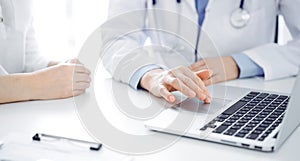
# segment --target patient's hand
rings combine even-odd
[[[38,71],[31,73],[23,73],[0,76],[0,104],[3,103],[16,102],[20,101],[37,100],[54,99],[65,98],[79,95],[85,92],[85,90],[89,87],[91,79],[89,70],[82,65],[77,59],[71,59],[68,63],[56,64],[54,63],[50,65],[51,67]]]
[[[72,59],[69,63],[63,63],[56,65],[50,67],[43,70],[38,71],[31,74],[32,80],[32,90],[34,93],[33,99],[49,99],[66,98],[79,95],[84,93],[86,89],[90,86],[90,71],[82,64],[76,59]]]
[[[176,101],[175,96],[170,92],[175,91],[179,91],[190,98],[196,97],[200,100],[202,100],[206,103],[210,103],[210,96],[202,80],[208,79],[210,76],[210,71],[206,70],[198,72],[192,72],[188,67],[182,66],[166,71],[160,69],[152,70],[145,74],[141,80],[140,85],[154,95],[158,97],[162,97],[167,101],[172,103]]]
[[[230,56],[225,56],[223,57],[205,58],[200,61],[195,63],[190,66],[190,69],[195,72],[200,71],[204,69],[208,69],[212,70],[213,74],[211,78],[203,81],[207,85],[225,81],[230,80],[237,79],[239,75],[239,70],[237,65],[233,58]]]

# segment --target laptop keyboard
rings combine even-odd
[[[267,136],[282,123],[283,117],[289,100],[288,96],[256,92],[251,92],[230,107],[217,117],[199,130],[205,130],[208,128],[214,128],[213,133],[216,133],[231,136],[250,139],[253,140],[264,141]],[[219,121],[219,126],[215,125]]]

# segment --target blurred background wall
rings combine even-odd
[[[34,13],[35,21],[34,25],[36,29],[38,43],[39,43],[41,52],[47,58],[53,60],[65,60],[76,56],[78,53],[82,45],[88,36],[107,19],[107,14],[108,10],[109,0],[34,0]],[[279,43],[282,44],[286,43],[287,41],[291,39],[290,35],[285,25],[282,17],[280,17],[280,38]]]
[[[103,23],[104,23],[107,18],[109,0],[33,0],[34,16],[34,25],[36,32],[37,39],[42,53],[46,58],[53,60],[63,60],[74,57],[77,55],[83,43],[90,34]]]

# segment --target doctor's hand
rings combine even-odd
[[[206,69],[208,69],[212,70],[213,73],[212,77],[206,80],[204,80],[205,85],[209,85],[212,84],[229,80],[237,79],[239,75],[239,69],[236,63],[232,57],[230,56],[225,56],[223,57],[219,57],[207,58],[203,59],[200,61],[195,63],[190,66],[190,69],[195,72],[200,71]]]
[[[91,78],[90,77],[90,71],[83,65],[77,60],[73,62],[67,63],[63,63],[32,73],[33,82],[32,87],[34,95],[35,94],[34,98],[39,99],[51,99],[66,98],[79,95],[84,93],[85,91],[90,85]]]
[[[147,90],[154,95],[158,97],[162,97],[170,103],[174,103],[176,100],[175,96],[170,92],[175,91],[179,91],[188,97],[191,98],[197,97],[198,99],[203,101],[206,103],[210,103],[211,99],[209,93],[204,84],[202,80],[206,80],[211,76],[211,72],[209,70],[205,70],[197,72],[192,72],[188,67],[182,66],[167,71],[160,69],[151,70],[143,76],[140,82],[141,87]]]

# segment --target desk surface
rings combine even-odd
[[[0,139],[11,133],[20,133],[26,136],[30,137],[37,132],[45,133],[88,140],[92,140],[91,138],[84,129],[77,115],[73,98],[69,99],[46,101],[37,101],[0,105],[0,120],[1,124],[0,133]],[[273,153],[264,153],[213,143],[186,138],[182,138],[172,146],[166,149],[156,153],[139,156],[135,156],[135,160],[163,160],[161,161],[170,160],[174,161],[189,160],[219,160],[254,161],[258,160],[267,161],[271,160],[282,161],[291,161],[296,160],[298,151],[297,147],[300,145],[300,129],[298,128],[279,150]],[[227,85],[259,89],[289,93],[292,89],[295,78],[289,78],[281,80],[265,82],[260,78],[253,78],[251,79],[239,80],[223,83]],[[128,127],[139,130],[143,126],[128,125]]]

